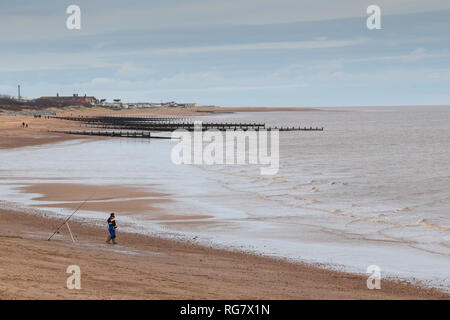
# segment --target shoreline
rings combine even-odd
[[[67,231],[63,231],[65,238],[47,243],[45,235],[54,231],[55,220],[25,213],[0,209],[0,218],[4,223],[0,227],[1,251],[13,254],[14,258],[1,261],[2,270],[7,270],[1,278],[7,285],[0,285],[0,299],[20,298],[37,299],[32,295],[38,292],[39,298],[60,299],[82,298],[91,299],[109,299],[108,295],[102,289],[112,288],[117,290],[107,279],[102,270],[112,268],[107,262],[120,261],[120,281],[125,288],[114,294],[113,298],[124,299],[310,299],[450,299],[450,295],[434,289],[429,289],[389,280],[382,280],[382,290],[367,290],[366,285],[366,276],[319,268],[315,266],[245,253],[202,246],[197,244],[136,234],[120,233],[119,246],[110,248],[104,244],[105,231],[98,227],[87,226],[82,223],[71,222],[71,227],[81,242],[72,247]],[[13,129],[21,133],[19,137],[0,131],[2,142],[0,148],[13,148],[78,139],[65,135],[58,136],[55,142],[42,127],[43,121],[48,126],[52,125],[51,120],[35,120],[29,129]],[[95,285],[89,284],[85,292],[75,292],[65,289],[65,263],[74,264],[69,261],[74,257],[84,262],[88,270],[86,277],[94,279]],[[157,271],[165,281],[155,279],[146,272],[148,268]],[[21,287],[23,281],[20,275],[24,275],[32,283],[29,288]],[[184,279],[182,288],[167,286],[167,281],[179,284],[180,278]],[[153,287],[163,286],[166,290],[159,292],[148,291],[147,286]],[[46,261],[49,257],[58,262],[57,272],[54,264],[47,265]],[[198,291],[195,287],[200,278],[203,289]],[[141,288],[142,292],[135,292],[132,296],[129,290],[136,290],[135,286]],[[41,294],[42,288],[48,288],[52,293]],[[35,265],[43,267],[44,273],[34,269]],[[75,255],[66,253],[69,248],[74,249]],[[157,263],[151,259],[156,254],[157,258]],[[182,262],[189,259],[188,267]],[[202,261],[209,261],[208,265],[204,266]],[[56,272],[58,276],[54,279],[52,272]],[[40,132],[40,137],[36,139],[36,132]],[[9,139],[5,145],[3,137]],[[135,270],[131,274],[126,270]],[[285,283],[282,288],[278,283]],[[23,261],[22,265],[15,261]],[[45,284],[41,286],[43,277]],[[138,271],[134,266],[140,266]],[[257,266],[256,272],[252,271]]]
[[[88,225],[86,220],[75,219],[69,224],[78,241],[73,244],[65,227],[51,241],[47,241],[48,237],[65,218],[50,218],[22,212],[0,209],[0,218],[3,222],[0,228],[0,248],[7,258],[0,260],[1,272],[0,299],[276,299],[450,299],[450,295],[434,289],[421,288],[405,282],[382,279],[381,290],[367,290],[365,276],[323,269],[310,265],[285,261],[279,259],[234,251],[206,247],[196,244],[194,240],[189,242],[148,236],[134,233],[120,232],[120,225],[117,245],[105,244],[106,230],[97,226]],[[68,290],[65,286],[68,275],[65,271],[69,265],[79,265],[82,271],[82,290]]]
[[[119,213],[121,232],[151,239],[156,238],[174,242],[178,244],[192,243],[205,249],[217,250],[270,259],[289,264],[306,266],[320,270],[334,272],[339,275],[353,275],[358,276],[364,281],[368,276],[361,272],[347,268],[343,265],[308,261],[297,258],[291,258],[258,250],[221,243],[203,236],[199,233],[191,231],[171,230],[170,225],[175,224],[187,227],[213,224],[216,223],[208,219],[213,217],[200,214],[181,215],[171,214],[163,207],[154,207],[154,204],[173,202],[172,195],[156,192],[158,185],[150,185],[144,189],[136,188],[130,185],[83,185],[61,181],[54,183],[27,183],[15,189],[28,194],[36,195],[32,199],[36,204],[23,206],[21,203],[5,202],[0,206],[0,210],[18,212],[33,217],[44,217],[53,221],[65,219],[76,208],[83,203],[87,196],[92,195],[92,190],[96,190],[95,196],[82,207],[88,213],[80,213],[72,218],[83,226],[92,225],[96,232],[102,232],[102,226],[110,211]],[[431,284],[424,280],[412,277],[403,277],[396,275],[383,274],[382,280],[400,284],[407,284],[420,289],[429,290],[434,290],[450,297],[450,293],[441,286]],[[160,227],[153,228],[139,227],[142,222],[144,226],[149,220],[161,223]],[[66,229],[64,241],[71,243]],[[55,212],[54,209],[66,210],[64,214]],[[134,202],[130,198],[142,199]],[[146,211],[145,216],[139,213]],[[165,230],[165,225],[170,228]]]

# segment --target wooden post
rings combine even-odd
[[[66,224],[66,225],[69,231],[71,238],[74,244],[76,242],[74,238],[73,234],[67,221]]]

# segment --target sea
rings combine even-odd
[[[159,208],[178,219],[153,218],[151,210],[135,215],[118,216],[126,231],[191,241],[208,246],[233,250],[315,265],[323,268],[370,275],[370,266],[378,266],[382,279],[397,279],[450,292],[450,107],[423,106],[419,107],[379,107],[325,108],[315,111],[252,112],[210,115],[192,118],[206,122],[264,122],[269,126],[324,127],[324,131],[288,131],[279,133],[279,169],[276,175],[261,175],[260,165],[237,165],[175,164],[170,157],[177,140],[114,138],[98,140],[79,139],[59,143],[5,150],[0,150],[0,206],[40,214],[69,215],[72,210],[38,207],[44,202],[34,199],[39,195],[24,193],[19,187],[33,183],[75,183],[79,184],[137,186],[168,194],[173,201],[158,204]],[[82,207],[75,217],[100,224],[109,213],[84,211]]]

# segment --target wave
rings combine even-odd
[[[427,227],[432,229],[442,231],[446,231],[444,232],[450,231],[450,228],[445,227],[434,224],[423,218],[422,218],[417,221],[417,224],[422,226]]]

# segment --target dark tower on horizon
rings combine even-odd
[[[18,100],[22,99],[21,98],[20,91],[20,85],[18,85]]]

